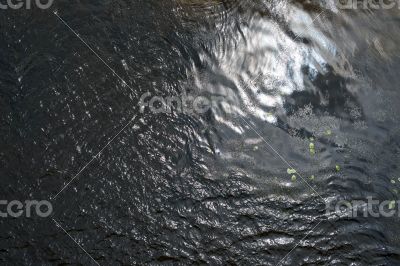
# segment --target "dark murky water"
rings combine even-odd
[[[347,217],[325,214],[325,202],[335,199],[359,199],[398,200],[400,152],[399,25],[400,9],[380,10],[340,10],[334,1],[159,1],[60,1],[55,2],[50,10],[0,10],[0,120],[1,200],[51,200],[54,214],[47,218],[0,218],[0,261],[2,265],[96,265],[90,256],[101,265],[278,265],[400,265],[399,217]],[[223,97],[232,104],[219,104],[202,114],[174,112],[156,113],[139,108],[138,101],[145,92],[162,97],[190,94]],[[55,15],[54,10],[91,47],[93,52]],[[52,219],[58,222],[90,255],[86,254]],[[294,167],[300,175],[294,181],[286,169]],[[314,153],[309,150],[310,142],[314,143]]]

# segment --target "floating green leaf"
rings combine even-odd
[[[332,135],[332,131],[329,129],[327,130],[326,130],[324,134],[327,136],[328,136]]]
[[[388,205],[389,209],[393,209],[395,206],[395,201],[393,200],[389,202],[389,207]]]
[[[337,172],[339,172],[341,169],[342,168],[338,165],[335,166],[337,167],[335,167]]]
[[[314,180],[315,178],[314,174],[313,176],[312,174],[310,177],[310,180]]]
[[[292,181],[296,181],[297,178],[296,175],[292,175],[291,179]]]
[[[309,150],[311,155],[314,155],[315,153],[315,145],[312,141],[309,145]]]
[[[296,172],[296,170],[292,168],[293,169],[289,168],[287,170],[288,175],[289,174],[295,174]]]

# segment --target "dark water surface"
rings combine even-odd
[[[400,151],[400,47],[400,11],[396,8],[388,10],[340,10],[334,1],[208,1],[204,0],[76,1],[59,0],[48,10],[0,10],[0,200],[50,200],[53,206],[52,216],[45,218],[38,217],[0,218],[0,265],[97,265],[137,265],[400,265],[400,225],[398,215],[391,217],[346,217],[326,214],[325,202],[342,199],[351,200],[372,197],[379,200],[398,200]],[[194,95],[222,96],[234,105],[219,104],[203,114],[180,113],[156,113],[138,108],[139,99],[146,92],[162,97],[175,96],[185,92]],[[293,181],[287,168],[295,168],[300,175]],[[315,155],[309,152],[310,139],[314,139]],[[89,49],[71,30],[75,31],[93,50]],[[55,220],[66,230],[56,226]]]

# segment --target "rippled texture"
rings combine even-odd
[[[1,179],[0,191],[5,199],[50,199],[79,172],[78,177],[53,201],[54,215],[49,218],[0,219],[0,261],[6,265],[41,265],[90,264],[94,262],[50,219],[58,220],[73,238],[101,265],[147,264],[152,265],[337,265],[396,265],[400,263],[398,218],[345,218],[338,216],[326,217],[324,199],[365,199],[368,195],[382,200],[398,198],[389,179],[399,176],[399,57],[399,10],[339,10],[333,1],[215,1],[187,0],[165,1],[61,1],[55,3],[51,10],[1,11],[0,21]],[[138,100],[146,92],[165,97],[185,92],[197,95],[222,95],[234,105],[221,105],[202,115],[139,112]],[[128,85],[123,82],[54,15],[53,10],[58,13]],[[133,116],[135,120],[81,172],[80,171]],[[311,188],[299,178],[293,183],[282,158],[299,171]],[[310,138],[314,138],[316,155],[309,154]],[[335,165],[341,165],[341,172],[335,171]]]

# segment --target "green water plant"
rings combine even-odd
[[[287,172],[290,176],[290,174],[295,174],[296,172],[296,170],[292,168],[288,168],[287,171]]]
[[[394,209],[395,205],[395,201],[393,200],[389,202],[388,208],[390,209]]]
[[[329,129],[328,129],[323,133],[327,136],[331,136],[332,135],[332,131]]]
[[[311,155],[314,155],[315,153],[315,145],[312,141],[309,145],[309,150]]]

